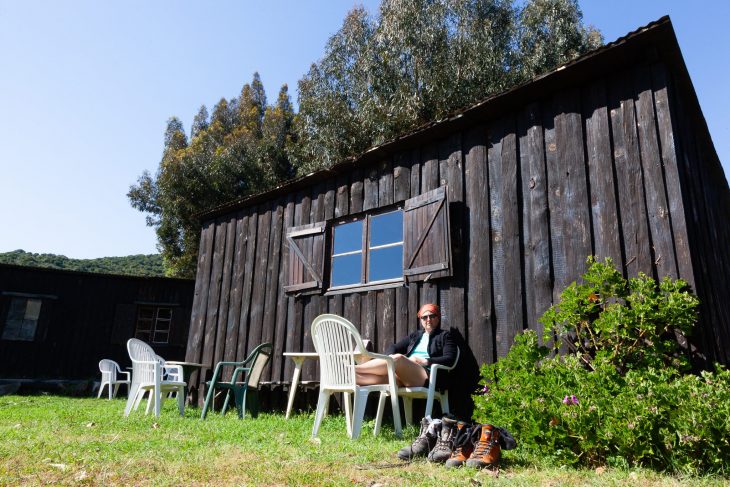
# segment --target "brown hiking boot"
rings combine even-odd
[[[471,455],[474,449],[474,441],[472,437],[474,425],[466,423],[460,421],[457,425],[457,433],[454,442],[454,449],[449,459],[446,461],[445,466],[449,468],[458,467],[464,464]]]
[[[444,463],[450,458],[454,447],[454,442],[457,432],[457,420],[445,417],[441,421],[441,430],[435,445],[428,455],[428,461],[436,463]]]
[[[501,456],[501,448],[499,444],[499,431],[490,424],[483,424],[476,427],[481,429],[481,434],[473,452],[465,464],[470,467],[482,468],[490,466],[494,467],[498,466]]]
[[[407,460],[411,460],[417,457],[423,457],[427,456],[436,443],[436,435],[429,433],[429,428],[431,427],[432,421],[429,417],[423,417],[421,424],[421,430],[418,437],[416,439],[411,445],[403,448],[397,452],[398,459]]]

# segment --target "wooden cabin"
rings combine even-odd
[[[313,351],[309,325],[318,314],[329,312],[346,316],[379,351],[418,326],[415,314],[421,303],[436,302],[444,309],[442,326],[459,328],[481,363],[493,362],[507,353],[516,334],[526,329],[542,330],[538,319],[564,288],[586,270],[586,256],[611,257],[627,276],[681,277],[690,283],[702,302],[699,327],[691,342],[707,360],[728,364],[730,356],[730,256],[728,252],[730,193],[669,19],[665,17],[538,78],[370,150],[355,159],[287,183],[276,189],[215,208],[203,216],[197,273],[186,360],[212,366],[220,360],[242,359],[259,342],[273,341],[275,353],[265,378],[275,383],[290,381],[293,365],[282,352]],[[303,371],[304,379],[317,380],[315,364],[310,361]]]
[[[99,380],[98,361],[103,358],[113,359],[123,367],[131,365],[126,348],[126,340],[135,336],[149,342],[161,356],[170,359],[184,359],[191,312],[194,284],[193,280],[101,274],[0,264],[0,380],[15,381],[21,379],[25,382],[49,380],[58,381]]]

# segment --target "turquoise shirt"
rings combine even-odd
[[[411,357],[418,357],[423,358],[427,360],[430,358],[428,351],[429,335],[428,333],[424,333],[415,347],[408,356]],[[427,368],[429,366],[423,366]]]

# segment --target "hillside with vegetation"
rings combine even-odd
[[[165,276],[162,258],[159,254],[125,256],[121,257],[106,257],[91,259],[73,259],[62,255],[33,253],[22,250],[17,250],[0,254],[0,263],[35,267],[39,267],[107,274],[117,274],[139,276]]]

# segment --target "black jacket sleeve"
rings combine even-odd
[[[406,354],[412,339],[412,334],[405,337],[394,344],[392,344],[386,349],[385,354],[389,355],[397,353]]]
[[[432,342],[429,347],[429,364],[436,364],[448,366],[452,366],[456,360],[457,352],[457,344],[456,342],[448,331],[443,331],[437,336],[433,337]]]

